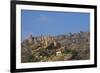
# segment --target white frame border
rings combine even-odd
[[[16,69],[30,68],[34,68],[47,67],[53,67],[57,66],[55,67],[60,66],[68,66],[83,65],[94,64],[94,38],[93,40],[94,36],[94,32],[93,34],[94,30],[94,9],[77,8],[65,7],[59,7],[45,6],[30,5],[18,5],[17,3],[16,8]],[[90,50],[91,48],[90,53],[90,60],[84,60],[72,61],[68,61],[54,62],[44,62],[46,63],[42,62],[38,63],[39,62],[35,63],[21,63],[21,36],[20,38],[21,34],[21,9],[32,10],[36,10],[51,11],[56,11],[71,12],[81,12],[90,13]]]

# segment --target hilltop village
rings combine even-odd
[[[31,62],[44,62],[57,61],[61,61],[76,60],[86,60],[90,58],[90,34],[89,32],[85,32],[81,31],[76,33],[63,34],[54,36],[48,35],[35,36],[31,34],[30,33],[29,37],[21,42],[21,61],[22,63]]]

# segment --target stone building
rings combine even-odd
[[[34,39],[32,36],[32,34],[30,34],[28,39],[28,43],[31,44],[33,43],[33,39]]]

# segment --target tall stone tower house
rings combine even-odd
[[[42,36],[42,45],[43,43],[45,48],[46,47],[51,43],[53,42],[53,38],[50,36]]]
[[[32,34],[29,35],[28,43],[31,44],[32,44],[33,40]]]

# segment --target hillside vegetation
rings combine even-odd
[[[54,36],[48,35],[44,35],[38,36],[28,35],[30,36],[26,39],[22,41],[21,46],[21,61],[22,63],[31,62],[42,62],[57,61],[61,61],[76,60],[86,60],[90,58],[90,33],[88,32],[84,32],[81,31],[76,33],[63,34]]]

